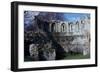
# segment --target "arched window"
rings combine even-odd
[[[52,23],[51,26],[51,32],[55,32],[56,28],[56,24],[54,23]]]
[[[84,28],[85,24],[85,20],[81,20],[82,28]]]
[[[65,30],[65,23],[62,23],[61,26],[61,32],[64,32]]]
[[[67,31],[72,32],[72,28],[73,22],[69,22],[68,24],[68,28],[69,30]]]
[[[77,32],[79,32],[79,22],[78,21],[76,22],[77,28]]]

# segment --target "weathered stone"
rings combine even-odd
[[[76,53],[80,53],[84,55],[90,54],[89,53],[89,48],[85,47],[87,46],[80,45],[76,45],[72,47],[71,50],[71,51]]]
[[[44,48],[46,49],[42,49],[39,54],[40,56],[39,55],[40,59],[41,60],[55,60],[56,56],[55,49],[48,49]]]
[[[39,59],[38,54],[39,54],[38,51],[38,46],[37,48],[38,44],[30,44],[29,49],[30,55],[32,59],[33,57],[33,60],[38,60]]]
[[[56,56],[55,48],[54,50],[53,48],[52,50],[51,45],[52,44],[48,43],[46,44],[45,44],[43,48],[40,50],[39,51],[39,56],[40,60],[55,60]]]

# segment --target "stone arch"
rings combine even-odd
[[[69,22],[68,24],[68,28],[69,30],[67,31],[72,32],[73,30],[73,22]]]
[[[79,21],[76,21],[77,29],[78,33],[79,31]]]
[[[64,32],[65,30],[65,23],[62,23],[61,26],[61,32]]]
[[[51,32],[55,32],[56,30],[56,23],[52,23],[51,26]]]

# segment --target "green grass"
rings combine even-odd
[[[70,53],[63,54],[66,56],[61,60],[66,60],[79,59],[89,59],[90,57],[89,53],[88,55],[83,55],[79,53],[74,53],[72,52]],[[33,57],[28,56],[24,58],[24,61],[35,61],[31,58]]]
[[[63,58],[67,60],[68,59],[86,59],[90,58],[90,57],[89,53],[88,55],[83,55],[78,53],[70,54],[70,53],[65,55],[67,56]]]

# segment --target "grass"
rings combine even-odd
[[[66,56],[61,60],[66,60],[79,59],[89,59],[90,57],[89,53],[88,55],[84,55],[80,53],[75,53],[71,52],[69,53],[63,54]],[[37,60],[33,60],[32,57],[28,56],[27,55],[24,59],[24,61],[35,61]]]
[[[79,53],[73,53],[75,54],[67,53],[69,54],[65,54],[67,55],[63,58],[67,60],[68,59],[86,59],[90,58],[90,57],[89,53],[88,55],[83,55]]]

